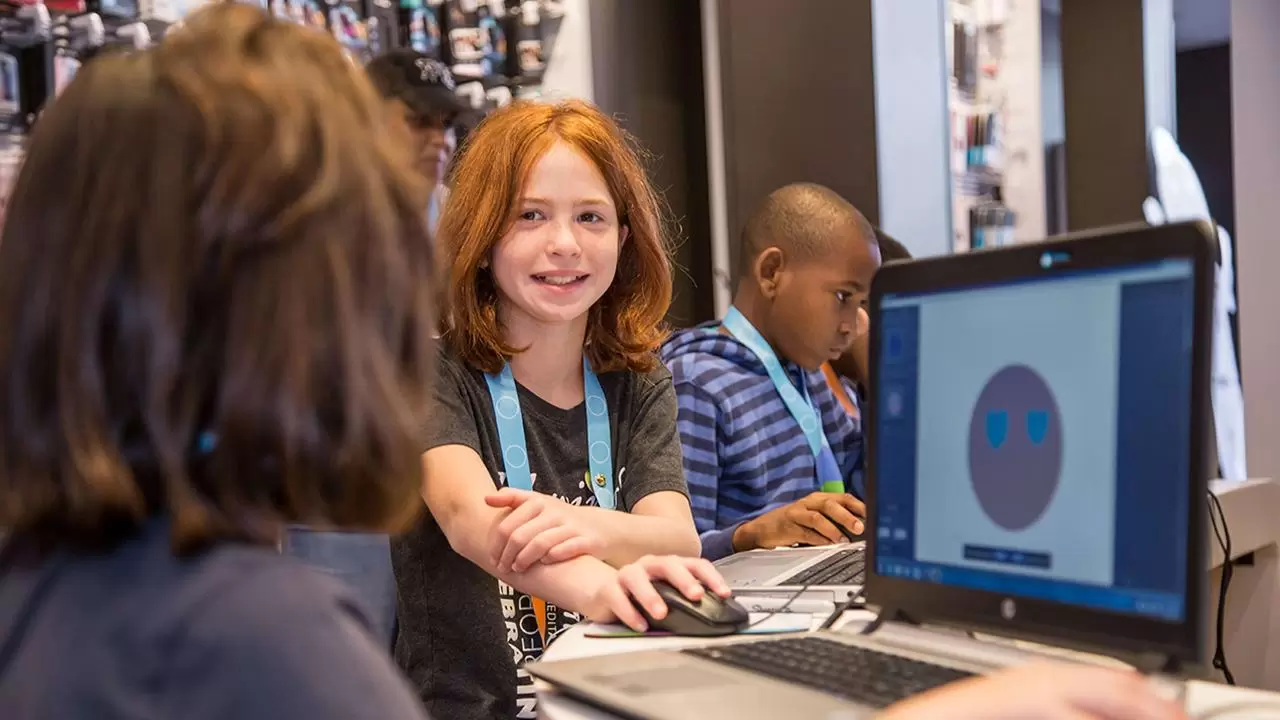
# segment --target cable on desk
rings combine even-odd
[[[819,629],[829,629],[844,612],[865,607],[864,603],[860,599],[862,595],[858,592],[849,594],[846,600],[837,604],[835,609],[823,622]],[[811,588],[822,586],[822,583],[807,583],[794,592],[779,608],[769,611],[765,616],[742,629],[739,633],[743,633],[771,619],[775,616],[784,612],[800,597]]]
[[[861,599],[861,593],[852,593],[851,591],[845,601],[839,603],[833,611],[824,621],[819,627],[820,630],[826,630],[831,628],[834,624],[845,612],[865,608],[865,603]]]
[[[1224,641],[1225,609],[1229,586],[1233,573],[1232,547],[1230,533],[1220,499],[1210,490],[1208,496],[1210,508],[1209,516],[1213,531],[1224,557],[1216,616],[1215,635],[1216,646],[1212,661],[1212,667],[1220,671],[1228,685],[1235,685],[1234,677],[1229,669],[1225,654]]]
[[[748,625],[736,634],[744,633],[771,619],[775,616],[784,612],[800,597],[808,590],[816,585],[815,583],[807,583],[794,592],[781,606],[776,609],[770,611],[763,617]]]

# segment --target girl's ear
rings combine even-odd
[[[624,246],[629,238],[630,234],[630,230],[629,225],[623,225],[620,227],[619,246],[620,248]]]

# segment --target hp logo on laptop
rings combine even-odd
[[[1068,263],[1071,258],[1071,253],[1063,251],[1047,251],[1041,254],[1039,263],[1041,268],[1047,270]]]
[[[1001,615],[1006,620],[1012,620],[1015,618],[1017,610],[1016,604],[1013,599],[1005,598],[1001,604]]]

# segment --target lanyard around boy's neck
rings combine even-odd
[[[760,360],[789,412],[799,425],[815,457],[818,480],[823,491],[841,493],[846,492],[843,476],[823,431],[820,418],[810,399],[806,378],[802,375],[801,390],[797,390],[772,348],[754,326],[735,307],[731,307],[721,326],[741,342]]]
[[[486,374],[485,378],[489,388],[502,452],[502,462],[508,487],[529,491],[533,490],[533,480],[529,463],[522,413],[513,375],[509,363],[497,374]],[[589,476],[588,481],[600,507],[613,510],[616,506],[611,449],[611,434],[607,402],[599,380],[591,368],[588,360],[584,355],[583,364],[585,399],[584,403],[587,419]]]

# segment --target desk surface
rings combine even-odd
[[[1187,684],[1187,711],[1192,720],[1280,720],[1280,694],[1231,687],[1208,682],[1192,681]],[[545,660],[567,660],[626,652],[681,647],[707,643],[703,638],[630,638],[612,639],[586,638],[585,623],[565,632],[547,651]],[[554,692],[549,686],[539,682],[538,689],[542,717],[548,720],[608,720],[613,716],[577,703]],[[837,627],[870,621],[872,614],[865,611],[848,612]],[[1064,650],[1027,645],[1041,652],[1069,657],[1079,654]]]

